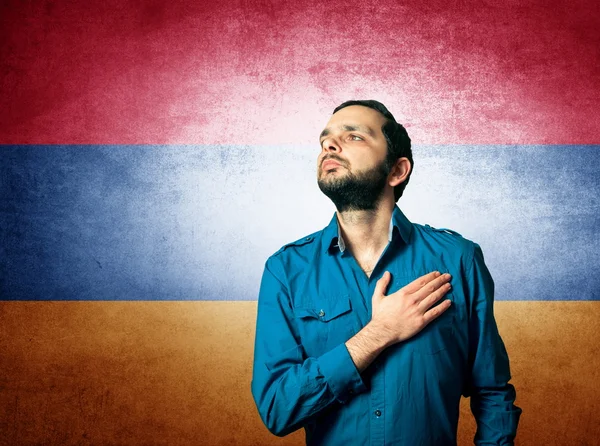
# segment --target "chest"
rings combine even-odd
[[[350,260],[353,260],[361,271],[369,278],[370,278],[374,270],[384,251],[376,253],[348,253],[354,258]]]
[[[449,272],[453,275],[451,292],[445,296],[454,303],[445,313],[418,336],[406,343],[406,351],[432,353],[444,350],[454,344],[459,344],[455,338],[464,336],[466,327],[466,312],[459,271],[436,259],[420,264],[402,262],[397,259],[391,262],[384,259],[382,265],[376,269],[377,276],[372,276],[372,272],[364,269],[366,262],[348,256],[322,269],[310,269],[302,279],[298,278],[297,287],[292,291],[293,299],[294,324],[307,355],[317,357],[346,341],[357,333],[370,321],[372,312],[372,298],[377,281],[385,270],[390,271],[392,277],[385,295],[391,298],[400,298],[399,295],[391,296],[403,287],[425,274],[434,270]]]

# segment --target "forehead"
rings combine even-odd
[[[379,112],[371,108],[359,105],[354,105],[343,108],[331,116],[326,126],[327,129],[342,128],[345,126],[364,126],[368,127],[377,133],[381,133],[381,129],[387,119]]]

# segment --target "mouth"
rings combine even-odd
[[[323,162],[321,167],[322,167],[323,170],[329,170],[337,167],[341,167],[341,164],[336,161],[332,160],[327,160]]]

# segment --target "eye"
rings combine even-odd
[[[352,134],[348,136],[350,137],[350,139],[354,141],[363,141],[363,138],[357,135]]]

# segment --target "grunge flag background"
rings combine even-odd
[[[406,126],[414,144],[414,174],[399,205],[412,222],[450,228],[481,245],[496,285],[496,318],[509,353],[518,406],[523,408],[517,445],[598,445],[600,397],[600,276],[600,8],[595,0],[413,1],[290,2],[263,0],[222,2],[170,1],[8,1],[0,5],[0,445],[303,445],[302,430],[282,439],[271,435],[261,423],[250,393],[257,293],[264,262],[279,246],[325,227],[335,210],[316,185],[317,136],[336,105],[347,99],[379,99]],[[475,425],[463,399],[459,444],[472,444]]]

